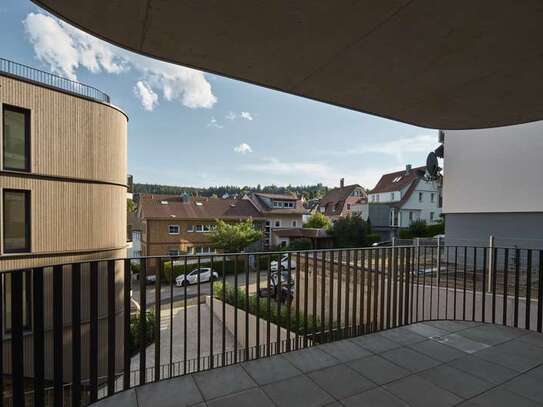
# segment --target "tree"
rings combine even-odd
[[[304,228],[327,228],[331,225],[330,221],[326,216],[319,212],[317,212],[312,215],[304,225]]]
[[[133,200],[131,199],[127,199],[127,209],[128,213],[134,212],[136,210],[136,206]]]
[[[368,243],[368,227],[366,222],[359,216],[348,216],[348,217],[337,220],[329,231],[329,233],[333,238],[335,247],[339,248],[360,247],[365,247]]]
[[[262,238],[262,232],[255,229],[252,219],[248,219],[238,223],[227,223],[222,220],[216,220],[216,227],[209,235],[211,241],[215,247],[222,250],[227,253],[234,253],[241,252],[251,244]]]

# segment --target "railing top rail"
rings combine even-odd
[[[22,64],[2,58],[0,58],[0,72],[11,76],[21,78],[69,93],[99,101],[105,103],[110,103],[110,96],[94,87],[69,79]]]

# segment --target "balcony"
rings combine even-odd
[[[275,252],[112,259],[4,272],[1,325],[10,329],[3,342],[3,373],[0,380],[5,405],[137,405],[210,405],[322,405],[342,402],[346,405],[454,405],[470,400],[466,405],[495,405],[496,400],[505,404],[538,405],[542,398],[536,380],[543,378],[543,266],[543,251],[532,249],[443,246],[405,246],[296,252],[281,253]],[[176,283],[176,276],[209,267],[217,273],[212,284],[209,272],[193,273],[188,284]]]

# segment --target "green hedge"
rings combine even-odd
[[[409,228],[400,230],[399,237],[402,239],[411,239],[415,238],[420,237],[420,238],[433,237],[440,234],[444,234],[444,222],[439,222],[435,224],[429,225],[423,220],[419,220],[412,223]]]
[[[263,319],[267,319],[268,313],[268,302],[270,302],[270,322],[285,328],[287,327],[289,319],[288,312],[288,305],[281,304],[278,310],[278,305],[276,301],[267,297],[261,298],[258,302],[256,294],[250,294],[247,302],[246,291],[238,287],[237,289],[227,282],[225,286],[219,282],[215,282],[213,286],[214,292],[214,297],[231,305],[235,305],[236,290],[237,292],[237,307],[242,310],[247,310],[255,316],[259,308],[259,316]],[[291,306],[290,315],[290,330],[303,336],[305,332],[305,324],[307,321],[307,333],[312,333],[314,329],[318,330],[320,326],[320,321],[318,317],[316,319],[316,324],[314,328],[313,323],[313,316],[308,314],[306,322],[303,313],[300,313],[297,322],[295,310]]]
[[[140,345],[140,317],[139,313],[132,316],[130,322],[129,334],[128,343],[128,348],[130,356],[136,355],[139,351]],[[153,311],[148,311],[145,315],[145,321],[144,319],[145,327],[145,348],[154,342],[155,320],[155,315]]]

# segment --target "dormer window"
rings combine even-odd
[[[401,176],[398,176],[393,179],[393,183],[396,183],[400,181],[403,177],[404,176],[399,175]]]
[[[178,225],[170,225],[168,226],[169,234],[172,235],[178,235],[180,232],[180,226]]]

